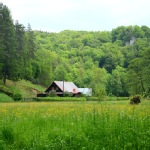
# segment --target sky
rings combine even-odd
[[[0,1],[10,9],[13,20],[17,20],[26,27],[29,22],[33,30],[39,30],[51,32],[60,32],[64,30],[93,31],[110,31],[115,28],[122,25],[124,26],[133,25],[138,25],[140,26],[145,25],[150,27],[150,0],[0,0]]]

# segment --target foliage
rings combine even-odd
[[[13,21],[11,17],[10,12],[7,6],[4,6],[2,10],[2,18],[0,23],[1,29],[0,43],[1,47],[0,50],[0,54],[1,68],[0,66],[1,72],[1,78],[2,78],[5,85],[7,77],[11,76],[9,75],[13,76],[12,69],[11,67],[10,67],[13,63],[15,59],[13,57],[15,49],[14,45],[15,37],[14,30]]]
[[[25,32],[25,27],[17,21],[13,25],[13,20],[11,16],[10,11],[8,7],[4,5],[3,9],[2,10],[2,18],[0,24],[1,28],[2,28],[1,32],[0,41],[1,46],[0,49],[0,77],[3,81],[5,85],[6,83],[6,79],[10,79],[14,81],[16,81],[23,78],[26,79],[31,79],[33,73],[31,63],[31,59],[35,58],[34,57],[34,54],[37,48],[36,45],[34,36],[34,32],[32,31],[30,26],[28,24],[28,28]]]
[[[13,96],[13,91],[11,89],[6,86],[2,84],[1,86],[0,84],[0,91],[11,97]]]
[[[16,94],[13,94],[13,97],[14,101],[18,101],[22,100],[22,95],[18,93],[14,93]]]
[[[72,97],[74,95],[72,93],[68,92],[64,92],[63,95],[65,97]]]
[[[48,94],[47,96],[50,97],[57,97],[56,91],[55,90],[51,90]]]
[[[106,97],[106,92],[107,78],[107,73],[105,69],[103,68],[104,69],[98,68],[96,68],[93,73],[91,84],[91,86],[93,90],[94,95],[98,97],[100,99],[98,100],[103,100],[104,98],[105,95]]]
[[[139,95],[135,95],[137,96],[133,96],[131,99],[130,104],[138,104],[142,101],[139,99],[141,99]]]
[[[126,80],[127,80],[126,77],[127,79],[126,75],[127,77],[126,73],[127,75],[126,71],[127,72],[125,68],[118,66],[117,65],[116,69],[112,70],[112,74],[113,75],[109,76],[108,82],[108,86],[107,88],[110,93],[112,93],[117,96],[128,96],[128,92]]]

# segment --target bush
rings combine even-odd
[[[18,101],[22,100],[22,95],[18,93],[19,94],[13,94],[13,97],[14,101]]]
[[[48,97],[57,97],[56,91],[54,90],[53,90],[48,93]]]
[[[136,95],[137,96],[133,96],[131,99],[130,104],[138,104],[142,101],[140,101],[140,96]]]
[[[72,97],[73,95],[73,94],[68,92],[64,92],[64,97]]]

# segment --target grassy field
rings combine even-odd
[[[3,93],[0,93],[0,102],[13,102],[13,99],[7,95]]]
[[[141,104],[137,105],[130,105],[129,101],[91,102],[48,102],[8,103],[0,103],[0,150],[7,150],[11,149],[16,150],[22,149],[27,150],[31,149],[34,150],[119,150],[123,149],[128,150],[150,150],[150,100],[143,100]]]
[[[6,102],[14,100],[9,96],[8,95],[7,93],[18,94],[18,93],[21,94],[23,98],[29,98],[36,97],[37,95],[37,93],[44,92],[45,90],[47,88],[40,85],[34,84],[28,81],[22,80],[14,82],[10,80],[7,80],[6,85],[3,84],[1,80],[0,83],[0,102]]]

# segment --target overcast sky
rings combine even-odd
[[[150,0],[0,0],[5,6],[6,4],[11,11],[12,18],[25,26],[29,23],[34,31],[34,29],[52,32],[59,32],[65,30],[71,30],[102,31],[104,30],[111,31],[112,29],[122,25],[126,26],[131,25],[140,25],[138,26],[145,25],[150,27]]]

